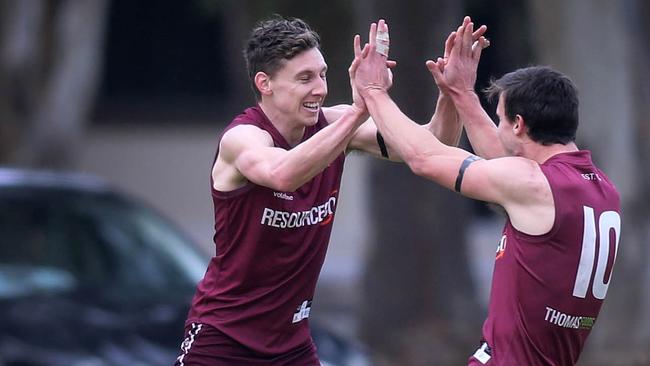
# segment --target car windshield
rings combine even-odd
[[[202,276],[206,264],[204,258],[182,233],[158,214],[146,207],[134,204],[113,193],[89,192],[82,190],[24,187],[8,188],[3,186],[0,190],[0,298],[4,298],[55,292],[97,289],[102,292],[134,297],[167,294],[174,296],[173,291],[191,289]]]

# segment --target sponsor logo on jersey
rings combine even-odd
[[[503,235],[498,244],[496,252],[496,259],[494,260],[497,260],[503,257],[505,253],[507,242],[507,236],[505,235]]]
[[[300,321],[309,317],[312,303],[312,300],[304,300],[300,306],[298,306],[296,311],[293,315],[293,318],[292,323],[296,323]]]
[[[581,175],[583,179],[591,181],[602,181],[602,179],[597,173],[593,173],[593,172],[591,173],[582,173]]]
[[[284,192],[273,192],[273,195],[278,198],[280,198],[286,200],[292,201],[294,198],[293,196],[288,194]]]
[[[596,317],[579,316],[566,314],[547,306],[546,309],[545,321],[546,321],[557,326],[572,329],[577,329],[588,330],[592,328],[596,320]]]
[[[296,228],[320,224],[322,226],[329,224],[332,221],[336,207],[337,200],[336,195],[337,191],[334,191],[330,197],[322,204],[314,206],[307,210],[294,212],[276,210],[269,208],[264,208],[260,222],[261,224],[278,228]]]

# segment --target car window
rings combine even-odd
[[[14,296],[30,292],[55,291],[70,291],[79,289],[118,293],[127,296],[146,296],[151,293],[193,288],[202,275],[206,260],[196,251],[187,238],[162,217],[143,206],[135,205],[118,195],[71,191],[58,191],[31,189],[4,189],[0,190],[0,296]]]

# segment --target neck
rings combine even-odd
[[[301,142],[305,132],[305,126],[301,124],[286,118],[286,116],[276,109],[269,106],[260,101],[259,105],[262,110],[269,120],[283,137],[288,144],[292,147],[296,146]]]
[[[555,155],[562,153],[577,151],[579,150],[574,142],[571,142],[567,144],[555,144],[547,146],[535,143],[531,143],[531,144],[527,150],[525,156],[531,159],[536,161],[541,164],[543,163]]]

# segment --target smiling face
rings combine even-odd
[[[310,126],[317,123],[319,112],[328,91],[326,79],[327,66],[321,53],[317,48],[311,48],[283,62],[283,66],[272,75],[267,75],[260,89],[264,106],[272,110],[271,114],[276,118],[284,120],[293,125],[300,126]]]

